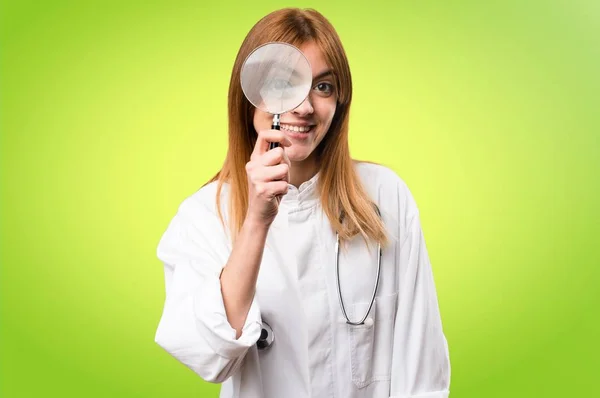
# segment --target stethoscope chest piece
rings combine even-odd
[[[274,340],[274,336],[273,331],[269,324],[263,321],[261,333],[260,337],[256,344],[259,350],[264,350],[268,348],[273,344]]]

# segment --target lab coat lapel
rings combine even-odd
[[[289,228],[288,213],[284,206],[280,206],[279,212],[269,231],[257,283],[257,297],[263,320],[272,327],[275,337],[273,349],[265,352],[261,363],[263,367],[272,368],[273,374],[283,374],[287,377],[290,384],[300,389],[310,387],[307,346],[306,317],[301,300],[297,276],[297,261],[294,246],[294,239]],[[307,390],[305,397],[311,393]],[[288,358],[296,358],[290,362]],[[297,392],[302,396],[302,391]]]
[[[278,297],[279,300],[283,299],[289,307],[297,312],[302,310],[301,295],[298,287],[297,272],[297,262],[293,245],[293,238],[289,226],[287,209],[281,207],[279,212],[269,231],[267,238],[257,285],[260,290],[273,291],[277,294],[280,293],[285,297]]]

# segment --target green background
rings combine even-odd
[[[336,26],[347,51],[355,85],[351,124],[351,147],[354,158],[376,161],[393,168],[408,183],[421,209],[423,226],[433,266],[452,365],[451,397],[598,397],[597,378],[600,371],[599,321],[600,204],[600,6],[598,1],[418,1],[410,2],[286,1],[253,1],[217,2],[159,0],[151,1],[2,1],[0,8],[1,255],[0,284],[0,397],[217,397],[219,387],[205,382],[162,350],[153,340],[164,300],[163,268],[156,256],[156,245],[180,203],[218,170],[226,151],[226,98],[231,67],[244,35],[261,16],[284,6],[315,7]]]

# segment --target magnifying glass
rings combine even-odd
[[[241,72],[241,84],[244,94],[250,103],[257,108],[273,115],[272,129],[280,130],[280,115],[296,108],[303,103],[310,91],[312,83],[312,71],[308,60],[298,48],[290,44],[281,42],[269,42],[258,47],[245,59]],[[269,150],[280,145],[276,143],[270,143]]]

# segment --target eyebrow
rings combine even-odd
[[[320,73],[316,76],[313,79],[313,81],[321,79],[326,76],[329,75],[333,75],[333,70],[329,69]]]

